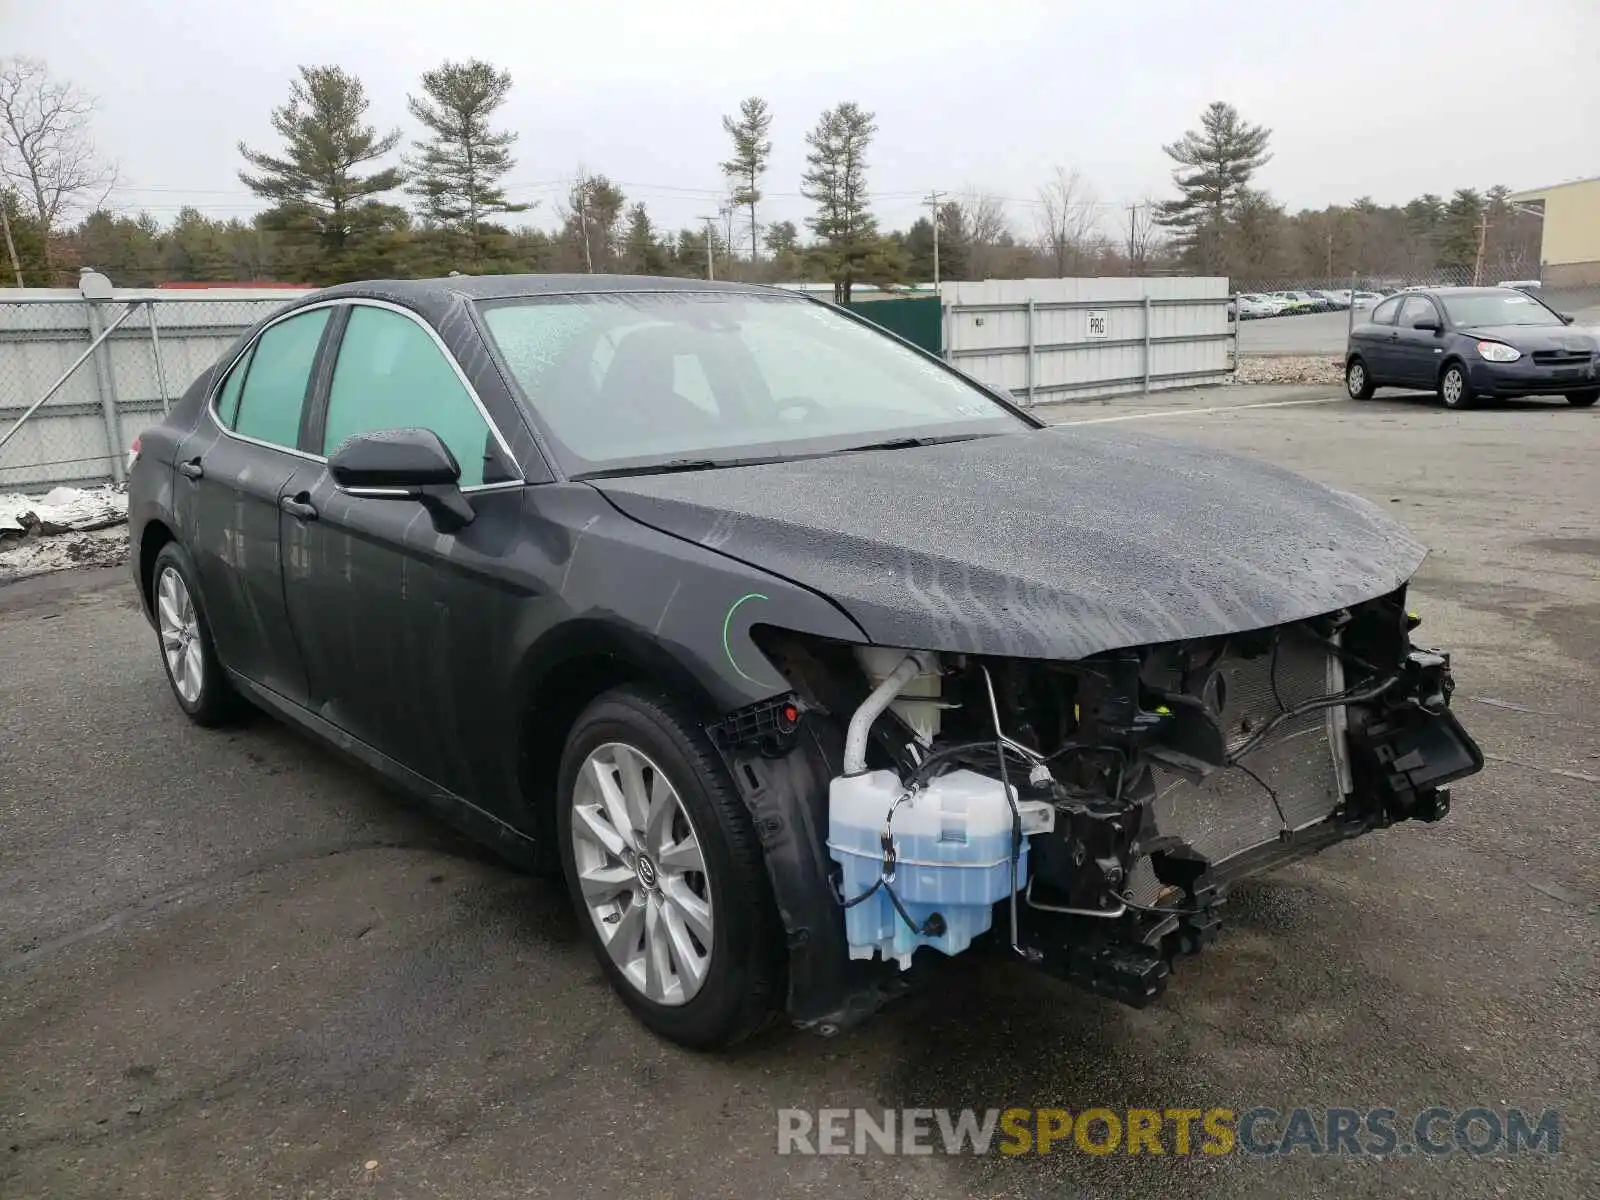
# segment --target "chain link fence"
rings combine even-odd
[[[297,294],[222,288],[205,295],[113,290],[86,280],[82,292],[58,289],[0,292],[0,492],[43,491],[55,486],[123,482],[127,449],[143,429],[160,420],[175,399],[246,330]]]

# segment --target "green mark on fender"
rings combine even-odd
[[[739,608],[751,600],[768,601],[769,597],[759,593],[747,593],[734,601],[725,615],[722,632],[722,642],[726,657],[735,672],[748,681],[759,686],[765,686],[763,682],[747,674],[737,663],[730,645],[729,638],[732,619]]]

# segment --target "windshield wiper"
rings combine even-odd
[[[575,474],[569,477],[573,481],[657,474],[678,473],[721,469],[766,464],[781,461],[777,456],[721,459],[701,459],[681,458],[652,463],[596,469]]]
[[[937,436],[905,436],[892,438],[877,442],[846,447],[835,453],[851,453],[865,451],[888,450],[923,447],[969,440],[994,435],[969,433],[957,435]]]

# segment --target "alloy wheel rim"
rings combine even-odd
[[[197,613],[183,577],[174,569],[168,566],[160,574],[157,589],[157,617],[162,649],[169,677],[176,692],[185,703],[194,703],[199,697],[204,681],[204,667]]]
[[[1360,392],[1363,388],[1364,382],[1364,370],[1358,363],[1350,367],[1348,375],[1348,390],[1353,394]]]
[[[583,761],[572,792],[571,833],[577,877],[583,903],[613,963],[635,989],[650,1000],[669,1007],[685,1004],[698,993],[708,976],[713,948],[714,922],[710,890],[701,841],[674,785],[652,760],[632,746],[614,741],[595,748]]]
[[[1447,403],[1453,404],[1459,401],[1462,393],[1462,382],[1458,371],[1451,370],[1445,374],[1443,386],[1443,396]]]

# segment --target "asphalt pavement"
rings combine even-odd
[[[831,1041],[779,1029],[734,1056],[692,1054],[653,1038],[625,1015],[590,958],[562,892],[483,855],[333,754],[263,716],[227,733],[192,728],[169,697],[151,635],[120,571],[71,572],[0,588],[0,1197],[742,1197],[1411,1196],[1580,1198],[1600,1195],[1600,822],[1600,755],[1591,700],[1600,684],[1600,411],[1527,403],[1453,414],[1420,397],[1353,403],[1323,390],[1223,388],[1055,409],[1056,420],[1122,420],[1282,464],[1367,496],[1413,528],[1433,549],[1413,591],[1423,639],[1455,651],[1458,712],[1491,757],[1438,826],[1406,825],[1344,845],[1240,890],[1219,943],[1181,969],[1163,1001],[1138,1013],[1003,963],[959,959],[941,983]],[[1407,1158],[1089,1155],[1069,1145],[1042,1157],[778,1157],[776,1109],[1018,1106],[1175,1108],[1512,1106],[1562,1110],[1562,1154]]]

